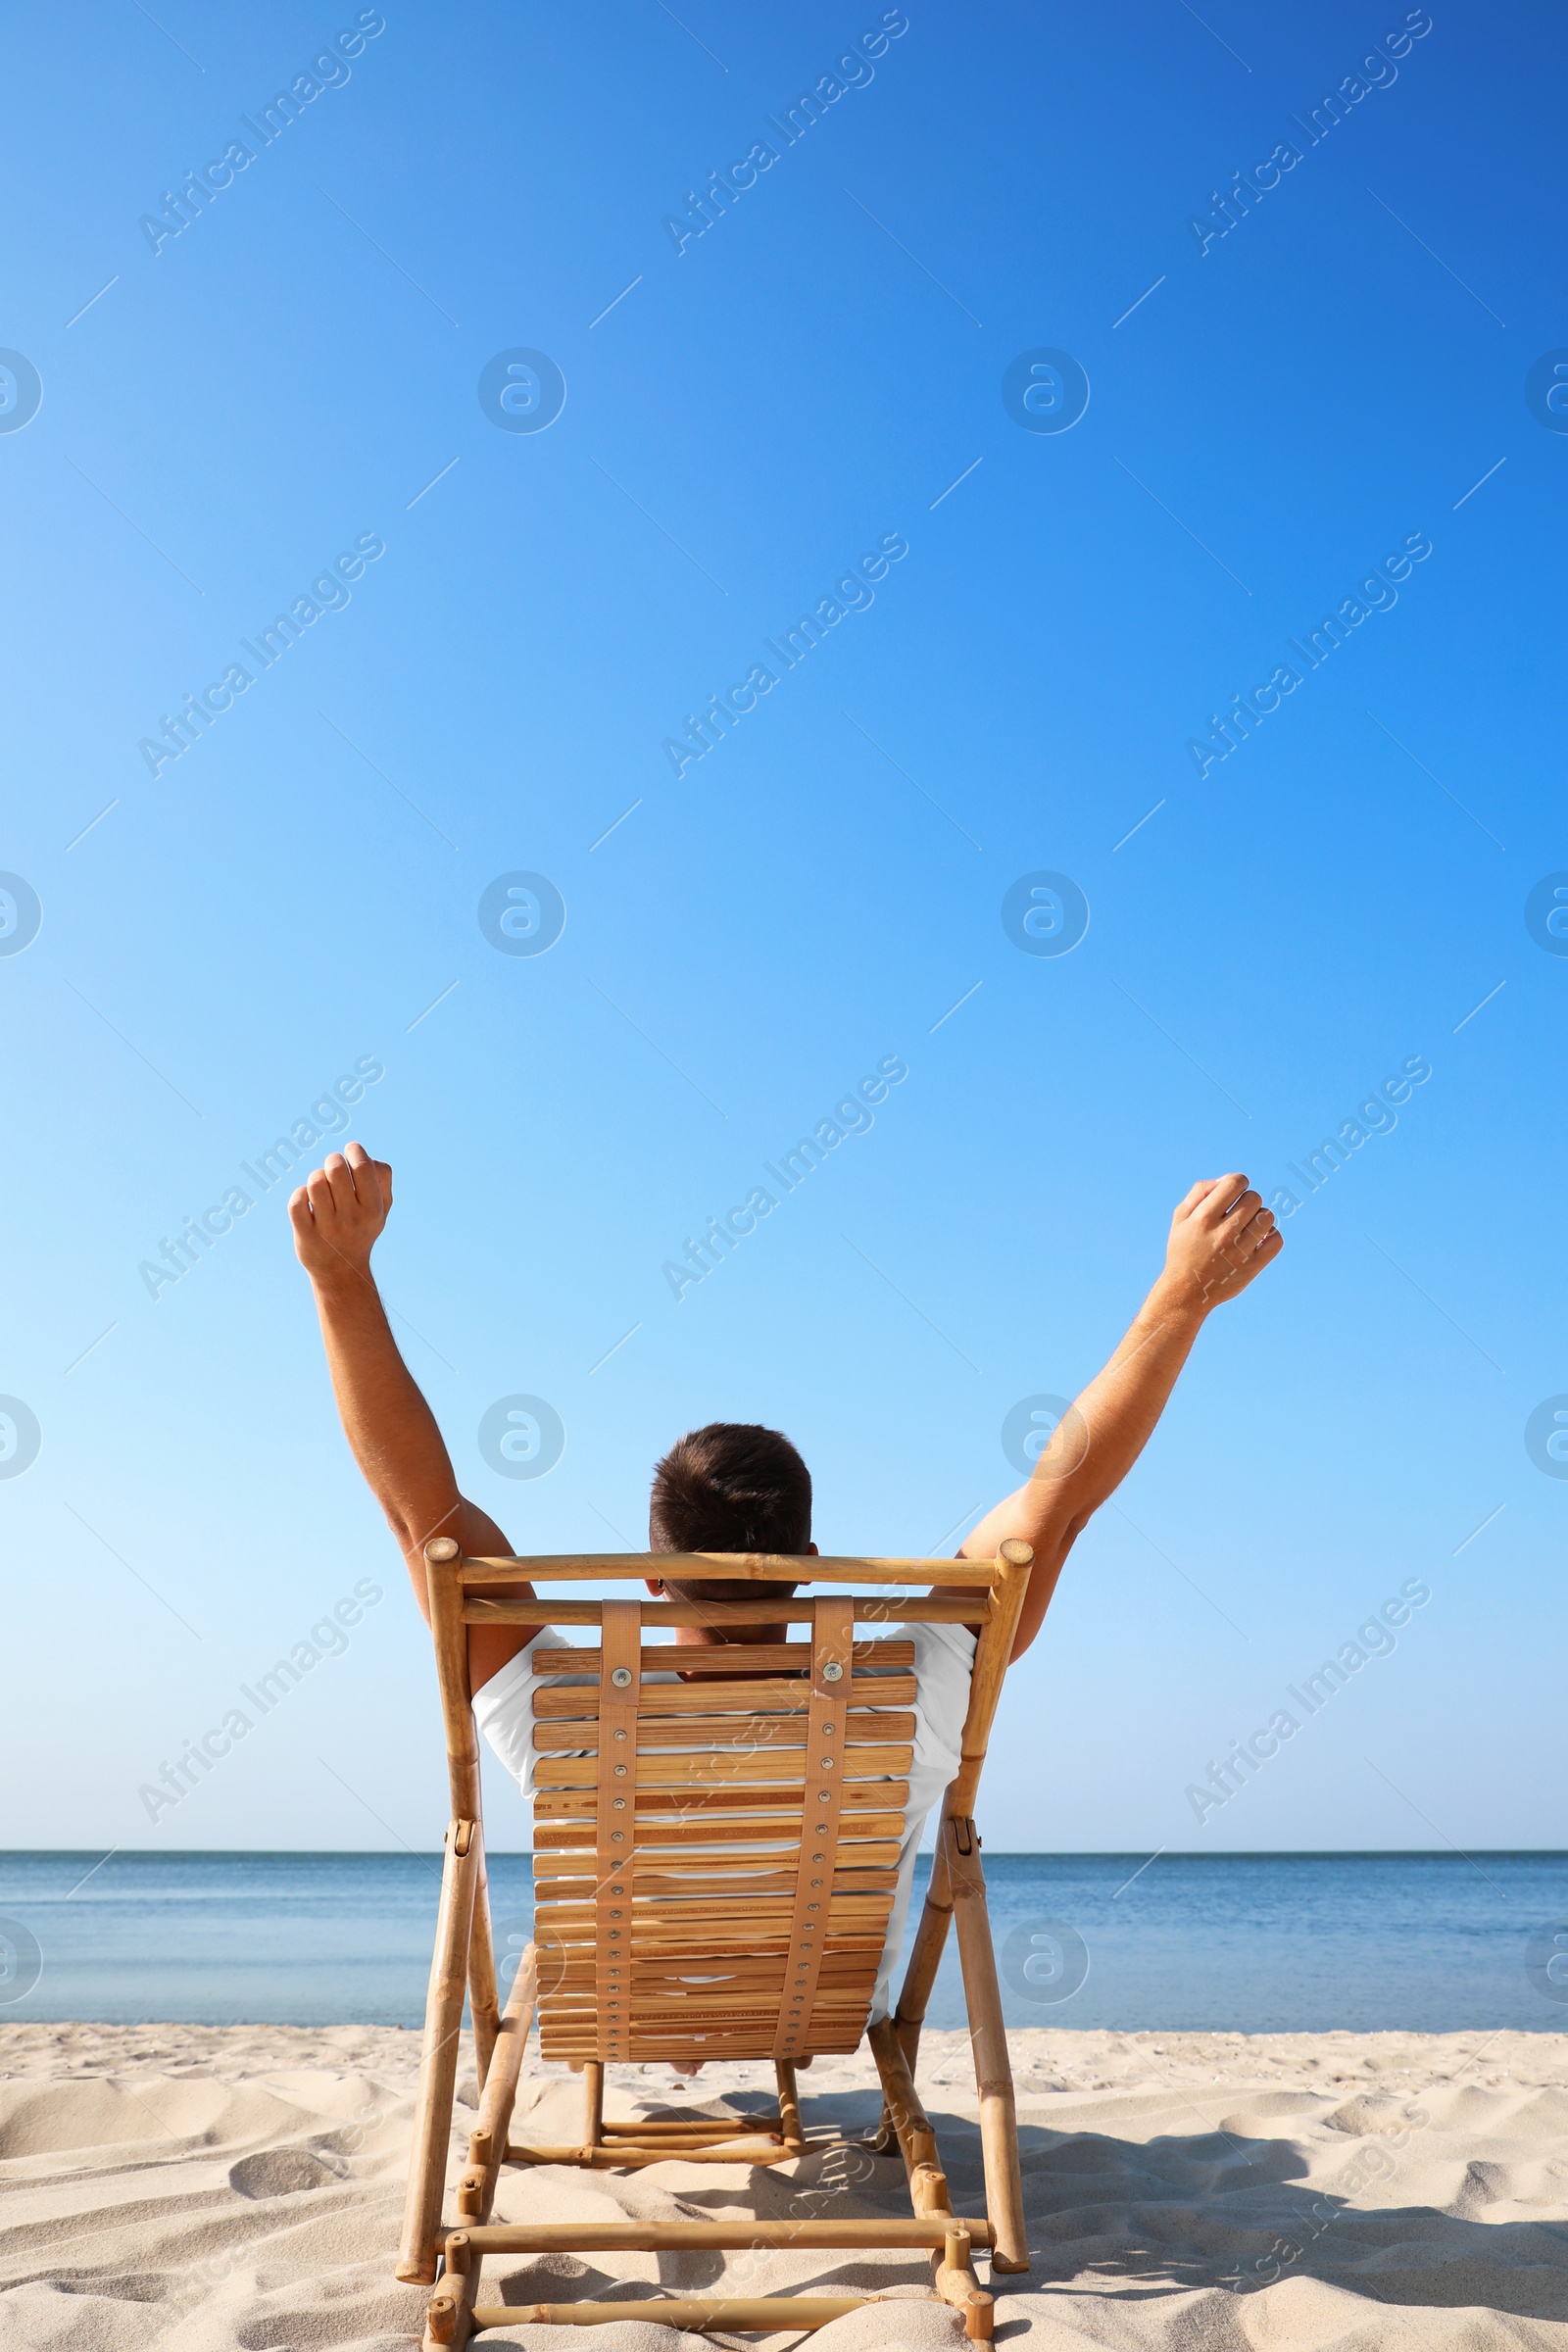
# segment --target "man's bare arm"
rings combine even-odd
[[[466,1553],[511,1555],[511,1544],[492,1519],[460,1493],[448,1451],[429,1407],[402,1359],[370,1270],[370,1252],[386,1222],[392,1200],[391,1168],[372,1159],[362,1145],[352,1142],[294,1193],[288,1204],[297,1252],[311,1279],[339,1414],[351,1448],[404,1554],[417,1602],[428,1623],[430,1613],[423,1544],[438,1534],[455,1536]],[[470,1627],[468,1638],[469,1686],[476,1690],[516,1654],[538,1627]],[[497,1597],[535,1598],[530,1585],[495,1589]]]
[[[997,1505],[966,1540],[960,1557],[993,1558],[1004,1539],[1021,1538],[1035,1547],[1035,1563],[1012,1653],[1015,1659],[1034,1642],[1071,1545],[1096,1510],[1119,1486],[1152,1433],[1206,1316],[1219,1303],[1240,1294],[1284,1246],[1274,1219],[1241,1173],[1196,1184],[1173,1215],[1165,1266],[1113,1356],[1059,1422],[1027,1483]]]

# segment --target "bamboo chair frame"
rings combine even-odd
[[[1028,1544],[1007,1541],[994,1561],[707,1554],[465,1557],[452,1538],[424,1545],[452,1792],[397,2278],[437,2287],[427,2307],[424,2352],[462,2347],[481,2329],[532,2323],[591,2326],[634,2318],[684,2329],[812,2330],[875,2296],[686,2296],[506,2306],[479,2299],[486,2254],[740,2248],[928,2249],[935,2295],[959,2313],[971,2340],[991,2340],[994,2303],[972,2268],[975,2249],[988,2250],[992,2274],[1028,2271],[1013,2090],[973,1811],[980,1773],[1034,1558]],[[700,2055],[757,2057],[760,2034],[776,2067],[778,2113],[758,2119],[606,2118],[605,2065],[649,2047],[648,1995],[618,2003],[606,1890],[619,1897],[641,1845],[672,1834],[641,1827],[642,1778],[708,1761],[677,1742],[702,1737],[700,1681],[642,1685],[642,1634],[687,1623],[810,1626],[811,1643],[746,1650],[750,1672],[773,1678],[793,1667],[801,1793],[733,1789],[744,1756],[721,1776],[731,1794],[688,1797],[689,1804],[800,1806],[800,1844],[771,1917],[790,1911],[789,1938],[762,2011],[707,2025]],[[870,1695],[853,1670],[872,1657],[852,1644],[856,1623],[966,1622],[978,1632],[959,1772],[946,1791],[930,1885],[894,2017],[864,2025],[893,1871],[858,1870],[848,1886],[876,1883],[879,1892],[842,1896],[833,1874],[827,1927],[808,1925],[806,1822],[814,1809],[851,1823],[853,1773],[899,1793],[892,1813],[860,1815],[873,1838],[903,1821],[902,1749],[852,1730],[848,1711]],[[535,1867],[585,1872],[583,1906],[559,1908],[576,1939],[581,1991],[554,1996],[541,1984],[538,1940],[526,1948],[501,2015],[485,1874],[478,1743],[466,1657],[470,1624],[582,1625],[599,1631],[599,1681],[561,1704],[560,1742],[536,1709],[535,1746],[563,1748],[555,1778],[574,1782],[558,1801],[580,1825],[555,1833],[536,1807]],[[837,2146],[903,2155],[911,2206],[909,2220],[492,2225],[489,2217],[503,2162],[617,2170],[670,2161],[772,2166]],[[934,2134],[913,2084],[920,2031],[950,1926],[956,1922],[976,2074],[987,2216],[955,2216]],[[796,2072],[820,2050],[856,2047],[865,2034],[885,2097],[881,2126],[869,2142],[806,2132]],[[524,2048],[550,2001],[555,2051],[582,2070],[585,2109],[580,2145],[519,2145],[509,2136]],[[644,1579],[755,1581],[757,1600],[622,1602],[491,1596],[488,1586],[624,1582]],[[452,2223],[442,2221],[465,1995],[470,2011],[481,2100]],[[610,1805],[614,1753],[633,1757],[632,1855],[610,1857]],[[811,1804],[809,1746],[831,1743],[835,1701],[843,1737],[863,1742],[833,1751],[845,1778]],[[672,1967],[701,1964],[722,1907],[710,1904]],[[866,1583],[947,1588],[905,1599],[854,1591]],[[583,1852],[556,1861],[539,1852],[541,1836],[575,1837]],[[788,1782],[790,1769],[777,1752],[760,1769]],[[729,1680],[724,1699],[744,1708],[746,1687]],[[792,1596],[766,1595],[781,1581],[797,1585]],[[699,1813],[692,1837],[714,1843]],[[643,1719],[675,1710],[674,1727]]]

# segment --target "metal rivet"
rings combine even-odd
[[[624,1777],[627,1771],[627,1767],[622,1764],[617,1764],[612,1768],[613,1772],[616,1777]]]
[[[822,1671],[823,1679],[828,1682],[836,1682],[842,1678],[843,1670],[842,1665],[836,1661],[829,1661],[823,1665]]]
[[[630,1668],[619,1666],[612,1670],[611,1677],[612,1684],[616,1688],[623,1689],[628,1688],[633,1680]]]
[[[616,1729],[612,1733],[612,1740],[623,1741],[626,1739],[627,1735],[624,1729]]]

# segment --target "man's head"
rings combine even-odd
[[[656,1552],[691,1551],[803,1553],[810,1550],[811,1480],[801,1454],[785,1436],[760,1425],[715,1423],[686,1434],[656,1467],[650,1504],[650,1549]],[[739,1579],[666,1588],[677,1596],[715,1600],[759,1598],[758,1588]],[[773,1588],[786,1594],[794,1586]]]

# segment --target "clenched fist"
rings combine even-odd
[[[389,1164],[372,1159],[362,1144],[351,1141],[343,1153],[334,1152],[292,1195],[288,1203],[297,1255],[314,1281],[368,1272],[371,1250],[386,1222],[392,1202],[392,1171]]]
[[[1243,1173],[1234,1173],[1197,1183],[1174,1211],[1167,1250],[1165,1277],[1186,1304],[1203,1311],[1239,1294],[1284,1247],[1274,1216]]]

